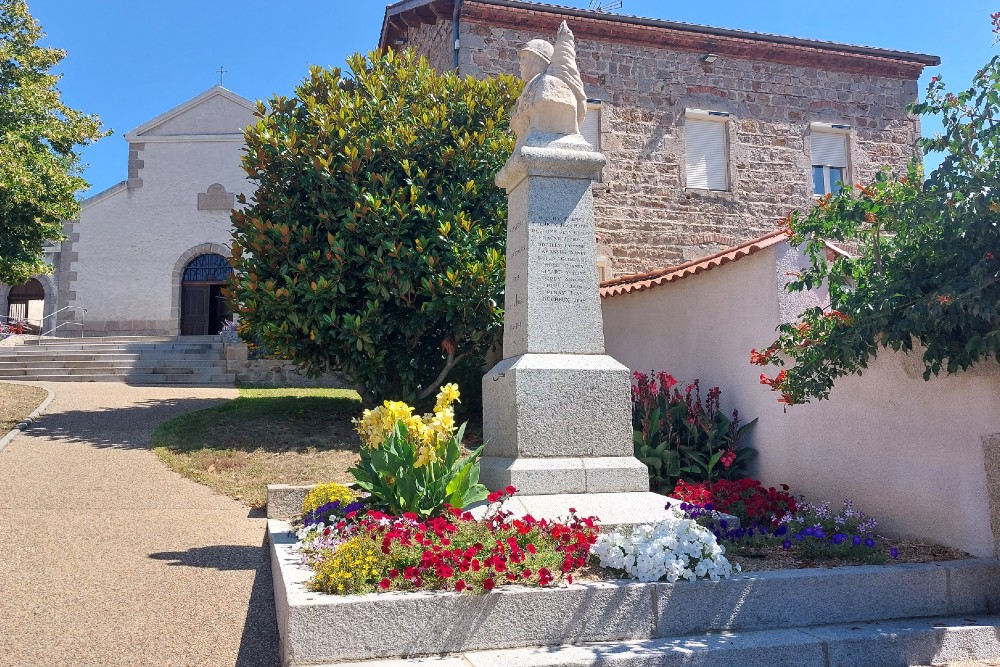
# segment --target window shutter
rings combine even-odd
[[[698,120],[689,117],[685,124],[685,140],[687,187],[695,189],[720,190],[728,190],[728,183],[726,147],[726,122]]]
[[[582,135],[593,147],[595,151],[601,151],[600,136],[601,114],[601,108],[598,106],[589,106],[585,118],[583,125],[580,129]]]
[[[811,135],[812,165],[847,168],[847,138],[845,134],[813,131]]]

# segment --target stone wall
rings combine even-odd
[[[236,374],[236,383],[242,385],[250,385],[268,387],[309,387],[354,388],[348,377],[338,372],[327,372],[316,378],[310,378],[291,361],[275,359],[249,359],[247,347],[241,343],[230,343],[225,344],[227,372]]]
[[[577,57],[589,97],[602,100],[601,148],[608,158],[602,181],[594,187],[598,231],[611,245],[612,275],[623,275],[675,264],[705,255],[773,230],[777,221],[793,209],[813,206],[809,133],[812,122],[850,125],[848,179],[855,183],[871,179],[881,164],[902,172],[914,155],[919,129],[918,119],[904,110],[916,98],[919,67],[852,56],[818,55],[786,48],[769,50],[767,45],[730,48],[740,55],[721,55],[713,65],[700,60],[710,47],[667,48],[663,43],[680,43],[675,35],[665,37],[652,30],[632,37],[587,38],[587,32],[597,30],[582,20],[568,19],[577,33]],[[481,77],[502,73],[517,74],[518,48],[531,38],[553,38],[554,30],[504,26],[499,9],[477,10],[477,3],[466,3],[460,30],[460,73]],[[686,189],[684,167],[684,113],[689,108],[728,112],[729,192]],[[443,64],[446,60],[439,51],[451,47],[435,37],[451,27],[443,18],[435,25],[410,28],[407,45]],[[528,12],[523,22],[526,27],[553,21],[541,12]],[[639,29],[620,27],[619,35]]]

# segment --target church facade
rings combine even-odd
[[[202,94],[128,132],[128,179],[83,201],[79,219],[65,224],[66,241],[46,253],[54,272],[21,286],[0,288],[0,310],[5,314],[26,316],[32,326],[47,331],[59,326],[56,335],[165,335],[217,333],[230,312],[220,292],[229,274],[230,215],[237,195],[253,193],[240,164],[244,128],[254,122],[254,103],[217,85]],[[19,293],[33,297],[22,307]],[[44,311],[45,322],[37,321]]]

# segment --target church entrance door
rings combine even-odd
[[[227,302],[222,293],[232,269],[225,258],[216,254],[205,254],[197,257],[188,264],[182,277],[181,294],[181,335],[205,335],[219,333],[225,320],[231,318],[232,314]]]

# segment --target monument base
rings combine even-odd
[[[629,369],[608,355],[526,354],[502,360],[483,378],[484,426],[485,450],[480,473],[481,481],[494,490],[514,485],[522,495],[648,491],[648,469],[633,456]]]
[[[503,458],[486,456],[481,460],[480,481],[491,489],[503,489],[510,485],[518,489],[519,496],[562,494],[633,492],[643,492],[649,490],[649,476],[647,466],[632,456],[575,458]]]
[[[559,494],[523,496],[519,493],[504,501],[503,509],[512,512],[515,517],[529,515],[536,519],[558,520],[566,518],[572,508],[579,517],[596,516],[602,530],[608,530],[621,526],[635,526],[643,524],[653,524],[666,518],[669,514],[665,507],[668,503],[677,508],[682,501],[648,491],[638,492],[571,494]],[[486,514],[487,504],[483,503],[471,508],[473,514],[480,517]]]

